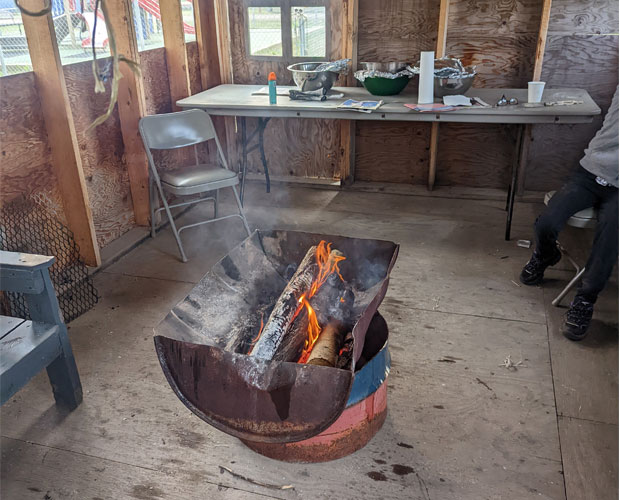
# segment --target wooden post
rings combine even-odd
[[[439,22],[435,58],[441,58],[445,56],[447,34],[449,7],[449,0],[441,0],[440,5]],[[436,168],[438,152],[439,123],[433,122],[431,127],[430,150],[428,181],[428,189],[433,191],[436,177]]]
[[[549,25],[552,0],[543,0],[542,14],[536,48],[532,81],[536,81],[540,80],[542,73],[542,69],[548,29]],[[524,191],[525,184],[527,160],[529,155],[529,147],[532,140],[532,125],[528,123],[525,127],[523,138],[523,145],[521,149],[521,154],[519,160],[517,194],[522,195]]]
[[[347,58],[351,59],[351,72],[347,75],[346,86],[355,86],[354,72],[357,64],[358,8],[358,0],[342,0],[342,58]],[[341,185],[351,185],[354,181],[355,153],[355,121],[351,120],[340,120],[340,175]]]
[[[58,184],[69,229],[72,231],[76,242],[79,246],[81,256],[87,265],[98,266],[101,262],[78,145],[74,123],[71,111],[51,14],[38,17],[23,15],[23,22],[42,110],[52,155],[52,164]],[[23,6],[32,11],[40,11],[44,5],[43,0],[30,0]]]
[[[121,63],[120,67],[123,77],[119,82],[118,101],[118,108],[125,151],[125,156],[129,177],[135,220],[138,225],[149,225],[149,205],[148,162],[138,128],[139,121],[145,114],[146,109],[143,83],[141,77],[136,76],[126,64]],[[139,55],[130,0],[106,0],[107,8],[110,16],[108,30],[113,29],[115,36],[118,53],[134,61],[139,63]]]
[[[159,1],[168,74],[171,99],[173,109],[178,110],[176,102],[181,99],[191,95],[185,39],[181,6],[180,0],[161,0]]]
[[[199,53],[201,80],[203,90],[209,89],[222,83],[220,72],[220,59],[218,51],[218,36],[216,10],[215,0],[193,0],[196,32],[196,37]]]

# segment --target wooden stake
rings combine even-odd
[[[534,69],[532,77],[532,81],[539,81],[541,77],[548,30],[549,25],[552,0],[543,0],[541,19],[538,36],[534,64]],[[525,182],[527,161],[529,154],[529,147],[532,140],[532,125],[528,124],[525,128],[523,136],[523,145],[521,149],[521,154],[519,159],[518,172],[518,177],[517,194],[522,195],[525,187]]]
[[[356,86],[354,75],[356,69],[357,59],[358,15],[358,0],[343,0],[341,13],[342,19],[342,52],[341,57],[351,59],[351,70],[346,79],[346,86]],[[355,122],[351,120],[340,120],[340,177],[341,185],[351,185],[354,181],[355,147]]]
[[[45,16],[35,17],[23,15],[23,22],[43,114],[52,155],[52,165],[57,179],[68,224],[79,247],[81,256],[87,265],[98,266],[101,262],[78,145],[74,123],[71,111],[51,14]],[[31,0],[24,3],[24,7],[32,11],[40,11],[44,5],[43,0]]]
[[[440,58],[445,56],[448,23],[449,5],[449,0],[441,0],[439,17],[437,41],[435,57]],[[436,169],[438,150],[439,128],[439,123],[433,122],[431,127],[430,150],[428,181],[428,189],[433,191],[436,177]]]
[[[118,102],[118,108],[125,151],[125,156],[129,177],[135,220],[138,225],[149,225],[148,162],[138,128],[140,118],[144,116],[146,112],[144,89],[142,79],[136,76],[126,64],[121,63],[120,67],[123,78],[119,81]],[[118,53],[138,63],[140,62],[130,0],[106,0],[110,17],[109,21],[115,34]]]
[[[178,110],[176,102],[181,99],[191,95],[188,68],[188,64],[182,14],[181,5],[179,0],[159,0],[160,9],[169,82],[170,92],[173,109]]]

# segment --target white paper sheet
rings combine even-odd
[[[443,101],[445,105],[454,106],[471,106],[472,104],[469,97],[462,95],[449,95],[443,97]]]

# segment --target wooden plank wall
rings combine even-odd
[[[338,156],[340,141],[340,128],[331,120],[272,119],[265,131],[265,151],[271,175],[328,178],[338,178],[340,174]],[[254,84],[267,85],[268,72],[275,71],[279,85],[294,85],[291,73],[286,68],[291,62],[273,62],[252,60],[247,57],[243,0],[229,0],[230,33],[232,52],[233,82],[239,84]],[[335,8],[331,23],[331,50],[330,59],[338,59],[341,48],[341,22],[339,17],[340,9]],[[258,149],[249,156],[248,171],[258,173],[263,172]],[[254,130],[255,120],[247,119],[248,131]],[[232,167],[237,168],[238,156],[232,159]]]
[[[109,94],[95,94],[90,60],[63,67],[80,150],[98,243],[103,247],[135,226],[131,196],[117,109],[105,123],[87,133],[85,128],[107,108]],[[55,178],[51,166],[51,157],[33,74],[25,73],[2,78],[0,86],[0,136],[2,167],[0,174],[0,203],[7,203],[20,196],[34,196],[55,213],[61,221],[66,222]],[[147,93],[147,112],[154,114],[172,110],[164,48],[141,52],[142,67]],[[191,88],[195,93],[201,89],[197,46],[194,41],[187,45]]]

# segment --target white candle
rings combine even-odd
[[[429,104],[433,103],[434,91],[434,51],[422,51],[420,57],[420,70],[419,79],[418,100],[418,104]]]

